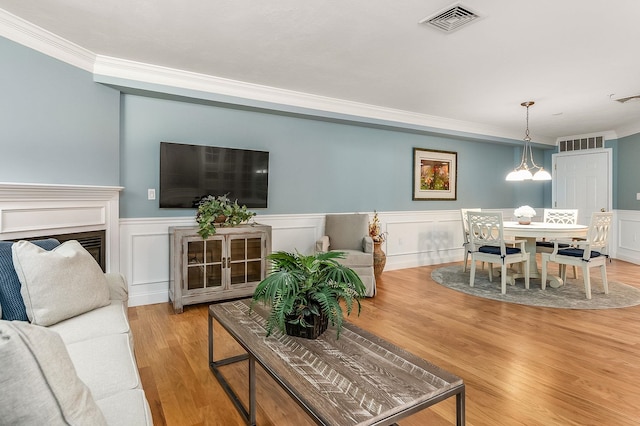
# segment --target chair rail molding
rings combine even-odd
[[[119,194],[123,187],[111,186],[67,185],[22,183],[0,183],[0,240],[11,240],[59,234],[104,230],[106,238],[106,271],[111,272],[119,272]]]
[[[385,270],[391,270],[462,261],[464,252],[460,210],[443,210],[394,212],[378,212],[382,232],[387,232],[387,239],[382,245],[387,257]],[[169,276],[169,226],[196,226],[194,216],[181,217],[120,219],[120,259],[121,271],[130,284],[129,306],[168,302]],[[255,222],[272,226],[272,251],[297,251],[307,254],[314,252],[315,243],[324,233],[325,213],[320,214],[260,215],[255,217]],[[640,238],[634,241],[630,229],[636,228],[640,235],[640,212],[624,212],[622,225],[615,224],[612,236],[612,254],[615,258],[616,227],[625,226],[627,235],[622,259],[635,263],[640,263]],[[508,221],[513,215],[513,208],[489,209],[501,212]],[[374,219],[373,212],[369,212],[370,220]],[[536,220],[542,220],[542,214]]]
[[[130,285],[129,300],[130,306],[167,302],[169,283],[169,226],[197,226],[194,217],[120,219],[120,259],[121,271],[125,276]],[[386,270],[397,269],[462,260],[463,253],[458,210],[444,211],[395,212],[385,213],[377,212],[381,223],[381,230],[390,232],[384,248],[387,255]],[[325,214],[298,214],[294,215],[257,215],[254,222],[272,226],[272,251],[297,251],[307,254],[313,253],[316,241],[324,234]],[[370,219],[373,220],[373,212],[369,212]]]

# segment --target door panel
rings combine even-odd
[[[553,154],[554,167],[552,204],[554,208],[573,209],[579,209],[578,223],[588,225],[593,212],[604,210],[609,212],[612,206],[611,195],[611,149],[605,149],[586,152],[573,152],[569,154]]]

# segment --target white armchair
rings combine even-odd
[[[345,258],[339,260],[340,263],[352,269],[359,275],[367,290],[366,296],[371,297],[375,295],[376,285],[373,264],[373,240],[368,234],[369,215],[365,214],[327,214],[325,220],[325,235],[316,242],[316,251],[320,252],[335,251],[345,252]]]
[[[561,267],[561,279],[566,283],[566,266],[569,265],[582,268],[586,298],[591,300],[591,285],[589,268],[595,267],[599,267],[601,275],[604,293],[608,295],[608,285],[606,271],[606,262],[608,258],[608,240],[609,232],[613,216],[612,212],[596,212],[592,214],[587,239],[578,241],[567,241],[565,245],[569,248],[562,248],[560,241],[554,241],[554,250],[550,253],[542,253],[542,289],[545,289],[546,285],[548,266],[548,262],[553,262],[558,263]]]

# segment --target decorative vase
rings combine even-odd
[[[382,241],[374,241],[374,250],[373,254],[374,264],[374,274],[377,280],[381,274],[384,269],[386,262],[386,256],[385,252],[381,249]]]
[[[321,309],[320,311],[320,315],[313,315],[310,317],[306,317],[305,320],[309,326],[308,327],[304,327],[299,324],[293,324],[289,323],[287,318],[285,325],[286,334],[291,336],[312,339],[316,339],[328,328],[328,318]]]
[[[522,217],[518,218],[518,223],[521,225],[529,225],[531,222],[531,218],[529,217]]]

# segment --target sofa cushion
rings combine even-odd
[[[143,390],[139,389],[135,389],[126,391],[101,399],[95,401],[101,409],[105,416],[108,424],[114,426],[131,425],[144,426],[142,425],[152,426],[153,422],[151,412]]]
[[[68,353],[60,337],[54,332],[43,327],[36,326],[20,321],[0,321],[0,357],[2,364],[0,371],[0,387],[2,394],[0,401],[0,422],[4,424],[29,425],[107,425],[106,420],[87,387],[78,377]]]
[[[373,253],[367,253],[357,250],[336,250],[344,253],[345,257],[341,259],[338,259],[339,263],[343,265],[351,268],[358,267],[369,267],[373,266]]]
[[[131,343],[127,334],[113,334],[67,345],[67,350],[79,377],[88,387],[96,400],[110,396],[122,391],[142,388]]]
[[[363,250],[363,245],[364,237],[368,235],[368,214],[344,214],[332,215],[326,215],[325,230],[325,234],[330,237],[329,246],[330,250]]]
[[[97,308],[109,304],[109,288],[103,272],[91,254],[75,240],[69,240],[49,252],[27,241],[19,241],[12,246],[14,268],[22,285],[21,292],[29,320],[35,324],[47,326]]]
[[[126,305],[121,301],[112,301],[109,305],[95,309],[79,316],[73,317],[50,326],[49,328],[59,333],[65,344],[68,344],[103,336],[111,334],[130,334],[130,329],[127,316]]]
[[[0,306],[2,306],[2,319],[11,321],[14,320],[28,321],[28,318],[23,299],[20,292],[21,286],[19,279],[14,268],[12,256],[12,248],[13,242],[0,241]],[[60,245],[59,240],[53,239],[45,239],[33,241],[34,244],[47,250],[50,250]]]

